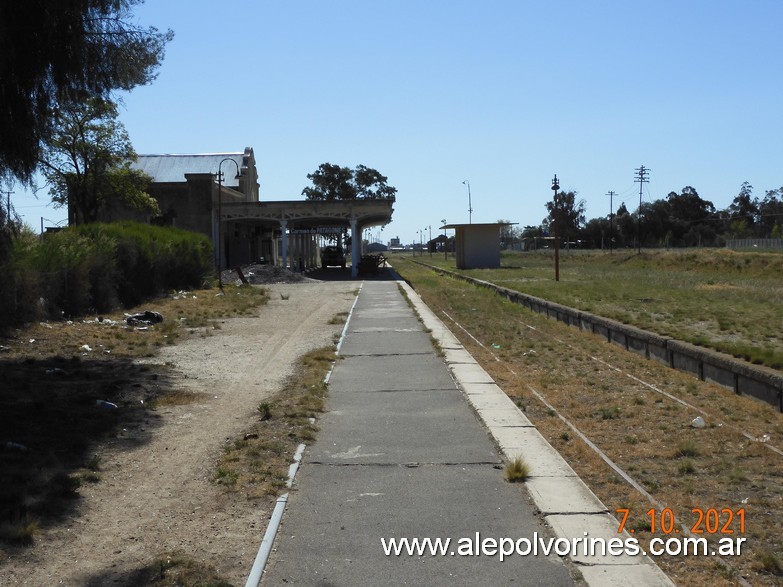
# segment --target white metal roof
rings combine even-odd
[[[138,169],[151,176],[156,183],[174,183],[185,182],[185,174],[198,173],[205,173],[217,174],[220,162],[227,158],[236,162],[236,168],[230,161],[225,161],[220,168],[223,173],[223,185],[230,187],[239,187],[239,181],[235,176],[237,167],[242,173],[243,167],[244,152],[236,152],[232,153],[180,154],[139,155],[137,161],[131,165],[134,169]]]

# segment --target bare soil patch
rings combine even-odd
[[[171,346],[165,338],[145,349],[140,359],[77,354],[77,359],[47,356],[20,362],[15,349],[5,352],[0,363],[0,376],[15,392],[29,398],[13,417],[30,418],[31,425],[45,428],[50,439],[52,426],[62,426],[62,437],[73,444],[40,447],[33,431],[23,439],[0,438],[4,443],[13,440],[27,449],[7,448],[0,453],[3,461],[22,465],[29,460],[62,458],[63,479],[82,478],[81,485],[55,492],[46,487],[24,493],[24,502],[4,509],[15,523],[24,517],[39,527],[31,532],[32,544],[0,542],[0,573],[2,585],[144,585],[178,553],[214,569],[215,575],[232,584],[242,584],[252,564],[274,502],[274,495],[230,492],[216,480],[216,468],[227,447],[259,421],[258,406],[278,393],[293,373],[298,359],[309,351],[333,344],[343,325],[333,317],[350,309],[355,296],[355,282],[303,282],[268,285],[269,303],[236,318],[204,318],[202,322],[190,322],[186,339]],[[37,488],[36,471],[27,469],[25,478],[15,480]],[[103,410],[94,402],[104,398],[119,407]],[[81,407],[79,420],[70,416],[74,402]],[[183,324],[193,318],[183,314]]]

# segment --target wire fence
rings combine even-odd
[[[731,240],[727,240],[726,245],[727,248],[735,250],[744,249],[762,249],[783,250],[783,239],[733,239]]]

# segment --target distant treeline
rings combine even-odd
[[[634,247],[641,239],[641,245],[647,247],[723,246],[727,240],[745,238],[783,238],[783,187],[766,191],[762,200],[752,196],[752,185],[745,182],[730,206],[723,210],[717,210],[712,202],[701,198],[694,187],[686,186],[680,193],[670,192],[665,198],[643,203],[632,213],[622,201],[614,214],[585,221],[583,204],[571,204],[576,210],[561,216],[574,221],[563,222],[559,234],[561,241],[578,243],[583,248],[609,248],[611,242],[615,248]],[[548,218],[539,226],[527,226],[510,237],[531,239],[535,237],[553,236],[554,231]]]

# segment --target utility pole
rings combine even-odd
[[[643,165],[639,168],[635,169],[636,175],[634,181],[640,183],[640,198],[639,209],[637,219],[637,234],[638,252],[641,253],[641,224],[642,204],[643,184],[650,182],[648,177],[650,170]]]
[[[6,191],[2,193],[5,193],[7,197],[7,221],[6,219],[7,224],[10,224],[11,220],[11,195],[15,193],[16,192],[10,191]]]
[[[555,254],[555,278],[559,283],[559,271],[560,251],[559,228],[557,224],[557,220],[554,216],[552,220],[554,236]],[[559,181],[555,173],[551,188],[554,192],[553,202],[554,204],[553,210],[556,215],[557,209],[557,193],[559,189]]]
[[[609,241],[610,247],[610,254],[614,253],[613,252],[613,197],[615,194],[615,192],[610,190],[607,194],[610,198],[610,213],[609,217],[610,221]]]

